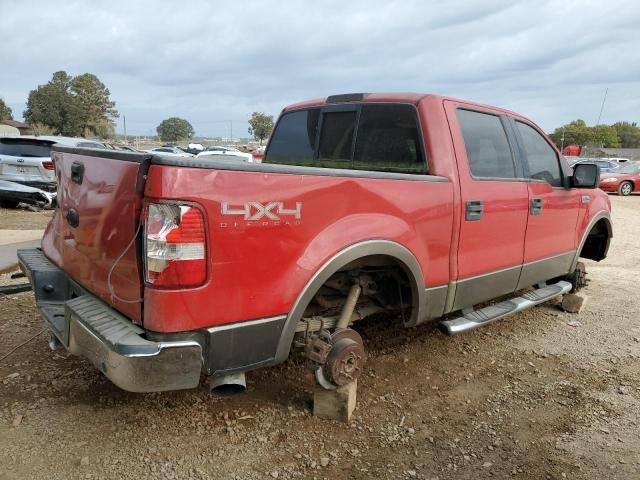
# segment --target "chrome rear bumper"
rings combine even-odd
[[[145,331],[92,295],[75,285],[71,285],[67,275],[49,261],[39,249],[19,250],[18,256],[22,270],[27,274],[34,290],[37,305],[51,331],[69,352],[87,358],[116,385],[122,389],[134,392],[162,391],[195,388],[199,383],[203,361],[202,346],[194,340],[159,340],[151,341],[145,338]],[[83,294],[65,301],[70,288]]]

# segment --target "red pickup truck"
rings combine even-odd
[[[31,280],[38,306],[50,329],[52,348],[61,344],[73,354],[85,356],[119,387],[132,391],[157,391],[197,387],[203,374],[215,382],[285,361],[293,347],[304,349],[320,382],[329,388],[358,376],[365,354],[357,329],[358,320],[375,313],[411,327],[436,318],[447,334],[470,330],[584,285],[582,257],[599,261],[605,259],[612,234],[609,199],[598,186],[598,167],[581,163],[573,171],[539,127],[523,116],[505,110],[456,99],[420,94],[347,94],[291,105],[282,111],[268,145],[263,163],[246,163],[225,158],[186,158],[55,146],[53,152],[58,183],[58,206],[42,240],[42,248],[19,251],[20,264]]]

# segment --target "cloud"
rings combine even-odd
[[[19,116],[30,90],[48,81],[54,71],[65,70],[72,75],[93,72],[108,86],[120,112],[126,116],[129,133],[145,135],[153,133],[162,119],[176,115],[189,119],[199,135],[227,135],[232,121],[235,136],[246,135],[247,119],[254,110],[276,115],[287,103],[351,91],[407,91],[441,93],[506,107],[529,116],[549,130],[578,117],[594,123],[606,87],[610,88],[602,121],[639,121],[640,62],[636,58],[637,26],[640,21],[640,5],[622,0],[604,2],[554,1],[430,1],[218,2],[202,0],[170,1],[70,1],[0,0],[2,32],[0,94]]]

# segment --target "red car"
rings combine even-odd
[[[159,391],[197,387],[204,372],[212,386],[239,381],[246,371],[282,363],[293,348],[304,350],[320,384],[328,389],[352,380],[363,370],[364,346],[357,331],[361,319],[374,314],[409,327],[433,320],[448,334],[466,332],[581,287],[584,281],[583,257],[599,261],[606,257],[612,232],[609,197],[597,188],[598,166],[581,163],[571,170],[552,142],[534,122],[514,112],[466,101],[425,94],[346,94],[285,107],[272,134],[262,163],[234,162],[224,158],[185,157],[63,147],[53,147],[60,200],[39,249],[19,251],[20,264],[31,280],[38,306],[50,330],[52,344],[86,357],[119,387],[133,391]]]
[[[614,173],[607,173],[602,175],[600,179],[599,188],[610,193],[617,193],[623,196],[627,196],[636,191],[640,188],[640,164],[630,164],[622,167]]]

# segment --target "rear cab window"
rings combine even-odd
[[[394,104],[363,103],[340,106],[332,105],[288,112],[280,118],[268,146],[263,163],[269,163],[395,173],[427,174],[427,166],[416,108],[409,104]]]

